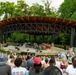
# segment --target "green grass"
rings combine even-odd
[[[55,47],[56,47],[64,49],[64,45],[60,45],[56,44]],[[69,50],[69,46],[67,44],[66,46],[66,50]]]
[[[11,54],[10,51],[0,50],[1,53],[7,54]],[[15,53],[19,56],[21,54],[19,53]]]

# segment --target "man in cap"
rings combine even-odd
[[[62,74],[61,70],[57,67],[55,65],[56,63],[54,58],[51,58],[49,61],[50,66],[48,67],[44,70],[43,75],[62,75]]]
[[[6,63],[8,59],[8,56],[4,54],[0,54],[0,75],[11,75],[11,67],[8,65]]]

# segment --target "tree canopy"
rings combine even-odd
[[[58,12],[60,15],[59,17],[62,18],[72,20],[76,21],[76,15],[75,17],[76,13],[76,0],[63,0],[65,1],[61,4],[59,9]]]
[[[4,19],[17,17],[26,16],[45,16],[52,17],[56,17],[56,12],[54,12],[52,8],[50,8],[51,3],[47,0],[45,1],[47,2],[42,3],[45,5],[41,5],[37,3],[36,3],[31,6],[30,6],[27,4],[26,3],[24,0],[20,0],[16,2],[18,3],[16,4],[13,2],[7,2],[9,1],[5,2],[0,2],[0,14],[2,21]]]
[[[0,14],[1,20],[9,18],[19,17],[24,16],[42,16],[53,17],[57,17],[67,19],[76,21],[76,0],[64,0],[64,1],[60,6],[57,12],[57,9],[56,11],[54,7],[51,7],[51,2],[52,4],[51,0],[42,0],[43,4],[44,5],[41,5],[37,3],[35,3],[31,6],[30,6],[26,3],[27,2],[23,0],[19,0],[19,2],[18,0],[16,5],[14,2],[8,2],[10,1],[4,2],[0,2]]]

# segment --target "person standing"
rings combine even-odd
[[[25,68],[21,67],[22,65],[22,59],[20,58],[16,58],[15,62],[14,63],[16,67],[12,69],[12,75],[29,75],[28,70]]]
[[[43,75],[43,70],[41,62],[41,58],[39,57],[35,57],[34,59],[33,66],[30,67],[29,71],[29,75]]]
[[[0,75],[11,75],[11,67],[10,66],[6,64],[8,60],[8,56],[4,54],[0,54]]]
[[[76,75],[76,57],[75,55],[72,59],[72,64],[67,67],[66,71],[67,75]]]
[[[45,64],[44,62],[43,67],[44,69],[48,67],[49,66],[49,62],[48,59],[45,59]]]
[[[45,69],[43,73],[43,75],[63,75],[61,71],[58,67],[55,66],[56,63],[54,58],[52,58],[49,60],[49,64],[50,66]]]

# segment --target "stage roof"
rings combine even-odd
[[[36,16],[38,17],[34,16],[27,16],[23,17],[11,18],[4,20],[0,21],[0,28],[1,28],[7,25],[18,23],[36,23],[34,22],[39,23],[55,23],[66,26],[76,27],[76,22],[74,21],[62,19],[58,18],[44,17]]]

